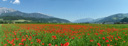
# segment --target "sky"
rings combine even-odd
[[[70,21],[74,21],[78,19],[89,18],[93,18],[95,19],[109,16],[114,14],[121,13],[128,13],[128,0],[0,0],[0,7],[3,7],[15,9],[23,12],[29,13],[38,12],[46,14],[52,16],[59,18],[66,19]]]

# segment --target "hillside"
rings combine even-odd
[[[34,22],[38,23],[36,22],[41,23],[67,23],[71,22],[67,20],[54,17],[40,13],[26,13],[22,12],[12,9],[6,10],[9,8],[0,8],[0,12],[1,10],[0,14],[1,12],[0,17],[1,21],[17,22],[15,21],[19,20],[25,20],[21,22],[33,22],[34,24]],[[5,12],[5,11],[9,11],[10,12]]]
[[[127,12],[126,14],[120,13],[112,15],[111,15],[107,17],[100,18],[96,19],[88,18],[76,20],[75,23],[83,23],[87,22],[92,23],[106,23],[111,22],[112,23],[119,22],[126,17],[128,17],[128,16]]]
[[[123,18],[128,17],[128,14],[118,13],[120,14],[115,14],[104,18],[96,22],[120,22]]]
[[[83,19],[79,19],[74,21],[74,23],[82,23],[87,22],[91,22],[95,19],[89,18],[85,18]]]

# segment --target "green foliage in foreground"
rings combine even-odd
[[[26,25],[28,24],[4,24],[5,27],[1,27],[1,29],[2,29],[0,33],[1,34],[0,36],[3,38],[0,38],[0,42],[2,42],[4,43],[0,45],[3,46],[5,44],[7,44],[7,46],[11,46],[13,44],[9,44],[6,40],[8,40],[10,41],[15,38],[19,38],[19,40],[17,40],[13,43],[15,43],[15,46],[19,46],[19,43],[23,43],[25,44],[24,46],[27,44],[29,46],[42,46],[42,43],[44,43],[44,46],[48,46],[48,45],[50,42],[53,46],[57,44],[58,46],[67,42],[69,42],[69,46],[98,46],[97,43],[100,43],[101,46],[107,46],[109,43],[109,45],[118,46],[128,46],[127,42],[128,43],[127,39],[128,41],[128,35],[125,34],[128,34],[128,32],[127,28],[128,28],[127,24],[123,25],[124,24],[115,24],[117,25],[108,24],[102,25],[104,24],[32,24]],[[77,37],[78,36],[71,36],[71,38],[68,37],[71,35],[65,35],[66,33],[69,34],[73,32],[67,32],[64,34],[56,34],[55,32],[58,30],[65,31],[61,29],[68,29],[72,31],[83,31],[75,34],[81,34],[81,35]],[[41,25],[45,25],[47,26],[42,26],[44,27],[40,29],[35,31],[34,29],[33,30],[29,30],[23,29],[20,27],[19,26],[20,25],[21,26],[31,27],[32,28],[30,25],[37,25],[35,27],[40,27]],[[22,42],[21,42],[23,35],[24,37],[25,39],[25,36],[27,40],[26,41]],[[55,31],[51,33],[50,32],[48,33],[44,32],[46,31],[50,31],[53,30]],[[30,40],[27,39],[30,39],[26,37],[28,36],[32,36],[32,39]],[[41,41],[39,44],[36,39],[40,39]],[[52,36],[56,36],[57,38],[58,39],[53,39]],[[56,26],[55,25],[63,25],[61,26],[63,27]],[[55,26],[53,27],[48,25],[53,25]],[[5,35],[9,36],[8,37],[8,38],[5,37]],[[14,31],[17,34],[15,35],[14,35]],[[14,37],[10,36],[10,34],[14,36]],[[103,37],[105,37],[105,40],[103,40]],[[109,42],[106,42],[106,40],[109,40]],[[94,42],[89,41],[91,40]],[[98,35],[96,34],[97,32],[98,34]],[[4,40],[5,38],[7,39],[5,40]],[[67,39],[67,41],[64,40]],[[30,43],[33,42],[33,44]],[[72,27],[75,26],[77,27]],[[78,27],[79,29],[76,28]],[[17,25],[18,25],[17,27],[16,25]],[[20,31],[21,33],[19,33]],[[19,34],[23,34],[21,35]],[[2,37],[3,35],[4,37]],[[113,40],[112,38],[113,36]],[[84,26],[86,27],[83,27]],[[35,28],[36,29],[38,28]],[[102,31],[104,32],[101,32]],[[101,33],[103,34],[100,34]],[[85,35],[82,35],[83,34]],[[63,36],[60,36],[61,35]],[[75,39],[72,39],[73,38]],[[112,39],[109,39],[110,38]]]

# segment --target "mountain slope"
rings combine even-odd
[[[124,14],[120,13],[119,14],[115,14],[104,18],[96,22],[120,22],[123,18],[128,17],[128,14]]]
[[[100,23],[109,22],[116,23],[114,22],[119,22],[126,17],[128,17],[128,13],[124,14],[123,13],[119,13],[117,14],[111,15],[107,17],[101,18],[96,19],[88,18],[77,20],[76,19],[75,23],[82,23],[86,22],[95,23]]]
[[[33,22],[46,23],[69,23],[70,21],[63,19],[58,18],[50,16],[40,13],[26,13],[18,11],[12,9],[6,8],[0,8],[0,12],[1,10],[0,15],[0,19],[4,20],[5,21],[9,21],[22,20],[29,20],[29,22]],[[6,11],[8,12],[5,12]]]
[[[91,22],[95,19],[90,18],[87,18],[83,19],[75,20],[74,23],[82,23],[87,22]]]
[[[84,19],[80,19],[73,22],[76,23],[86,23],[87,22],[92,23],[99,22],[97,21],[104,19],[102,18],[94,19],[90,18],[86,18]]]
[[[0,7],[0,14],[3,13],[15,12],[16,10],[8,8],[2,7]]]
[[[15,12],[4,13],[3,12],[0,16],[15,16],[16,15],[17,16],[28,17],[41,18],[54,18],[54,17],[43,14],[39,13],[24,13],[19,11],[15,11]]]

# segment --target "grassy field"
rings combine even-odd
[[[1,23],[0,25],[0,37],[3,35],[3,32],[1,28]],[[2,38],[0,38],[0,43],[1,42],[2,42]],[[1,45],[2,44],[0,44],[0,45]]]
[[[102,25],[104,24],[2,24],[0,27],[0,38],[1,36],[0,41],[0,46],[128,46],[128,25],[126,24],[119,24],[115,25],[109,24]]]

